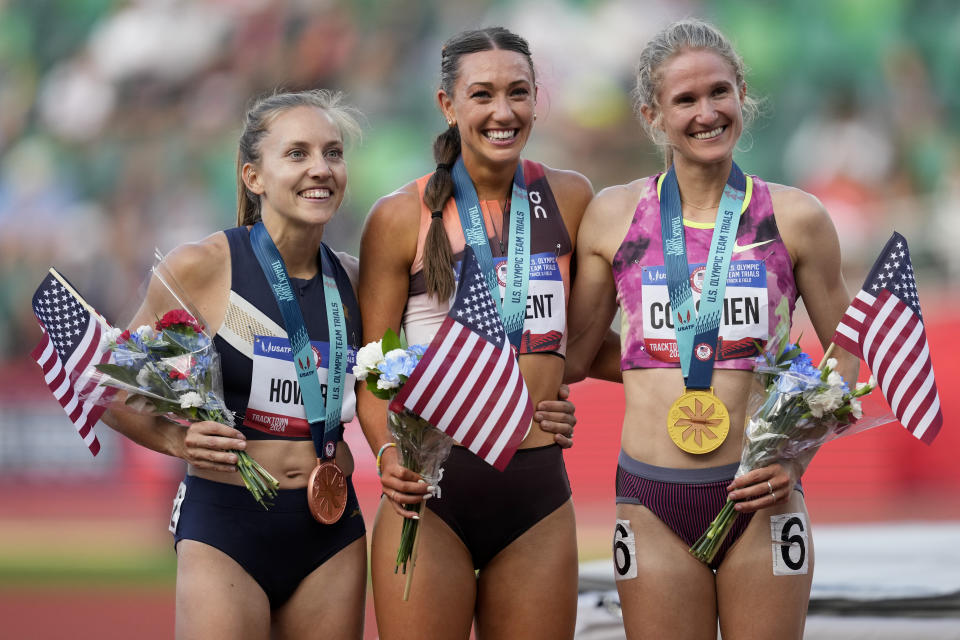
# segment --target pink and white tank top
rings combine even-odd
[[[754,176],[747,176],[747,189],[728,275],[716,355],[715,369],[751,370],[758,351],[755,342],[764,343],[776,325],[775,309],[782,298],[788,298],[791,317],[796,303],[797,293],[791,258],[778,230],[767,184]],[[663,173],[649,177],[628,231],[614,257],[613,270],[621,312],[621,370],[679,366],[677,343],[671,317],[663,254],[658,191]],[[698,302],[714,225],[684,221],[687,260],[691,266],[698,265],[690,275],[694,301]]]

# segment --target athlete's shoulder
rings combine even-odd
[[[771,202],[777,217],[778,226],[782,226],[804,226],[821,224],[830,219],[825,207],[817,197],[796,187],[775,183],[766,183],[770,191]]]
[[[176,274],[182,274],[186,277],[195,272],[223,271],[225,265],[229,264],[230,249],[226,234],[222,231],[218,231],[198,241],[185,243],[178,246],[163,257],[161,264],[165,265]]]
[[[625,184],[608,186],[601,190],[595,197],[590,209],[617,211],[627,208],[633,209],[647,190],[650,177],[643,177]]]
[[[542,164],[546,178],[557,199],[567,197],[588,200],[593,197],[593,188],[589,179],[581,173],[574,170],[556,169]]]

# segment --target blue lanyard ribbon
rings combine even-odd
[[[502,299],[481,208],[476,190],[460,155],[452,169],[454,185],[454,196],[466,241],[473,249],[493,299],[497,304],[507,337],[511,344],[519,348],[526,312],[529,277],[530,247],[530,209],[521,161],[517,166],[512,187],[510,221],[510,230],[505,291]]]
[[[251,242],[256,257],[271,287],[281,312],[288,335],[308,421],[318,458],[334,458],[341,419],[341,412],[347,372],[347,334],[342,302],[335,276],[332,258],[327,247],[321,243],[321,272],[328,327],[328,365],[327,394],[325,400],[317,374],[317,364],[299,305],[280,253],[262,222],[258,222],[250,230]],[[325,428],[318,428],[322,422]]]
[[[672,165],[661,184],[660,205],[661,232],[668,289],[682,372],[689,389],[709,389],[711,382],[727,277],[746,188],[746,177],[734,162],[725,186],[716,217],[698,311],[694,306],[685,242],[681,201],[675,170]]]

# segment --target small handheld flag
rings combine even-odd
[[[874,375],[883,394],[897,418],[914,436],[929,444],[941,429],[943,418],[907,243],[903,236],[894,232],[838,326],[833,342],[864,360]]]
[[[425,419],[501,471],[506,467],[531,424],[533,409],[517,360],[506,337],[502,322],[472,249],[468,245],[464,254],[455,302],[417,367],[391,403],[390,409],[397,412],[407,409]]]
[[[33,296],[33,310],[44,335],[30,355],[41,368],[47,385],[76,427],[79,434],[93,455],[99,452],[100,446],[93,427],[106,408],[101,405],[117,390],[96,385],[95,371],[90,365],[109,362],[110,352],[101,346],[101,335],[111,327],[76,291],[55,269],[51,269]]]

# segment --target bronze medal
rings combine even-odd
[[[333,460],[323,461],[318,459],[318,464],[311,473],[307,487],[310,512],[317,521],[323,524],[332,524],[338,521],[344,512],[347,500],[347,487],[345,475]]]
[[[715,450],[723,443],[729,431],[730,423],[729,412],[720,399],[715,396],[711,390],[688,390],[672,404],[667,417],[667,426],[670,437],[679,448],[689,453],[702,454]]]

